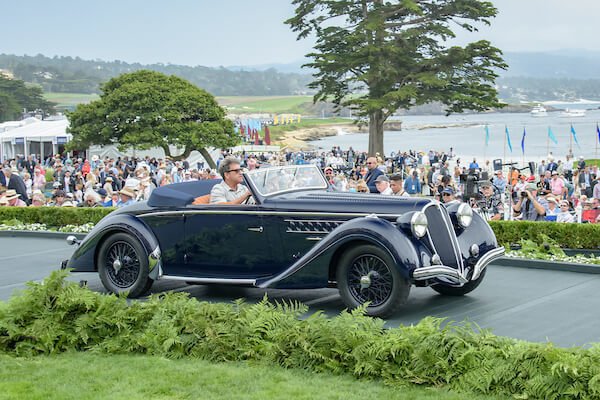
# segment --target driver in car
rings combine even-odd
[[[223,181],[213,186],[210,195],[210,204],[241,204],[246,202],[253,203],[251,196],[251,192],[242,184],[243,180],[241,165],[240,161],[237,159],[228,157],[223,160],[219,167],[219,172],[223,179]]]

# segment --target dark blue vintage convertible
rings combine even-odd
[[[148,200],[115,211],[103,219],[80,243],[71,237],[69,242],[79,244],[73,256],[62,265],[77,272],[98,272],[105,288],[114,293],[127,292],[130,297],[144,295],[156,280],[168,279],[200,284],[224,284],[266,288],[312,288],[337,287],[344,302],[350,309],[366,303],[368,315],[385,317],[394,313],[407,299],[411,286],[429,286],[443,295],[459,296],[473,291],[484,278],[487,264],[504,254],[487,222],[464,203],[453,203],[446,206],[428,199],[330,191],[322,172],[314,165],[261,168],[244,174],[245,183],[253,195],[254,205],[207,204],[206,198],[216,181],[200,181],[175,184],[157,188]]]

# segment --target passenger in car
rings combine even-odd
[[[219,172],[223,179],[223,181],[215,185],[212,189],[210,195],[210,204],[241,204],[247,202],[251,202],[252,200],[250,191],[242,184],[243,180],[241,165],[240,161],[234,158],[228,157],[222,161],[219,167]]]

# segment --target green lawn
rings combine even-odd
[[[305,106],[312,104],[312,96],[224,96],[222,97],[217,97],[217,101],[223,106],[227,107],[230,112],[235,113],[303,113]]]
[[[57,103],[58,107],[73,107],[79,104],[88,103],[99,98],[100,97],[96,94],[70,93],[44,93],[44,98],[49,101]]]
[[[350,400],[383,399],[422,400],[503,399],[505,398],[452,393],[437,389],[412,386],[404,387],[391,387],[375,381],[368,382],[358,381],[350,377],[327,374],[315,374],[299,370],[287,370],[271,365],[233,363],[217,364],[195,359],[172,360],[158,357],[131,355],[106,356],[87,353],[73,353],[55,356],[28,358],[15,358],[0,354],[0,399],[61,399],[169,399],[254,399],[259,400],[282,399],[337,399]]]

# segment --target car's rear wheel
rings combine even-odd
[[[102,243],[98,256],[98,269],[101,281],[106,289],[113,293],[118,294],[127,292],[129,297],[135,298],[146,293],[151,288],[153,281],[148,277],[149,271],[148,256],[143,246],[137,239],[126,233],[117,233],[110,236]]]
[[[410,284],[400,274],[394,264],[392,257],[386,252],[380,248],[372,245],[361,245],[344,253],[337,266],[336,274],[339,292],[344,302],[350,310],[369,302],[366,310],[368,315],[383,318],[387,317],[395,313],[401,305],[405,303],[410,291]]]
[[[480,285],[484,278],[487,270],[488,269],[484,269],[481,273],[477,279],[469,281],[461,287],[454,287],[441,284],[431,285],[432,289],[439,293],[443,295],[452,296],[462,296],[468,294],[474,290]]]

